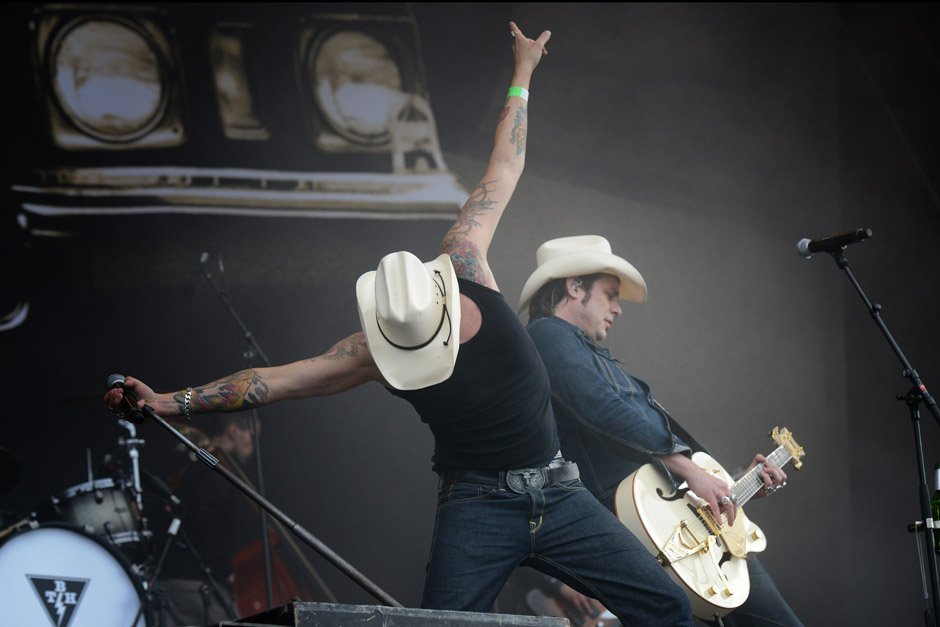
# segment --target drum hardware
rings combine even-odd
[[[118,423],[128,431],[130,438],[124,438],[122,437],[118,439],[119,445],[126,448],[131,464],[133,485],[138,511],[143,511],[143,505],[141,496],[141,492],[138,444],[142,447],[145,443],[145,440],[137,438],[136,430],[136,426],[132,423],[124,419],[119,419]]]
[[[167,531],[167,537],[156,564],[149,576],[144,582],[147,590],[147,599],[152,602],[153,593],[157,595],[157,606],[161,617],[166,605],[163,589],[155,585],[168,552],[175,542],[177,535],[182,539],[185,545],[197,564],[205,582],[200,589],[203,595],[204,608],[209,606],[208,599],[209,595],[214,596],[230,618],[234,619],[237,617],[235,610],[219,592],[219,585],[212,576],[211,570],[205,563],[182,528],[182,521],[176,510],[180,502],[178,498],[170,494],[175,501],[175,506],[171,499],[167,499],[166,508],[174,515]]]
[[[16,531],[24,526],[37,524],[29,518],[24,518],[19,521],[0,531],[0,542],[6,536]]]

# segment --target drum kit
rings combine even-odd
[[[162,595],[153,591],[160,567],[153,535],[144,516],[143,492],[140,481],[139,450],[145,442],[137,437],[135,425],[124,420],[118,420],[129,434],[118,438],[120,453],[118,459],[108,456],[102,472],[111,476],[94,477],[90,451],[87,460],[87,481],[69,487],[36,506],[28,515],[0,531],[0,624],[64,627],[150,627],[163,611]],[[11,455],[0,449],[0,495],[9,490],[19,473],[19,465]]]

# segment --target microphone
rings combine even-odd
[[[124,388],[125,377],[120,374],[111,374],[107,380],[107,389],[120,388],[124,391],[121,404],[124,411],[129,419],[136,424],[141,424],[147,421],[143,410],[137,406],[138,400],[132,390]],[[153,409],[145,405],[145,409]]]
[[[798,255],[808,259],[812,257],[814,253],[823,252],[835,253],[844,249],[847,245],[856,243],[871,237],[873,232],[869,229],[865,228],[847,232],[832,236],[818,238],[811,240],[807,238],[801,239],[797,244]]]
[[[208,251],[203,251],[200,256],[198,265],[192,276],[186,286],[185,285],[182,290],[185,296],[193,296],[197,284],[203,273],[203,270],[210,255]]]

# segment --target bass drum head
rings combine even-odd
[[[84,533],[79,527],[58,523],[48,523],[11,535],[0,546],[0,625],[71,627],[144,627],[146,623],[144,613],[134,622],[142,606],[142,589],[138,578],[131,573],[129,564],[124,556],[95,537]]]

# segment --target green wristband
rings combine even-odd
[[[527,103],[529,98],[529,93],[527,89],[519,86],[513,86],[508,89],[507,100],[509,97],[516,96],[522,98]]]

